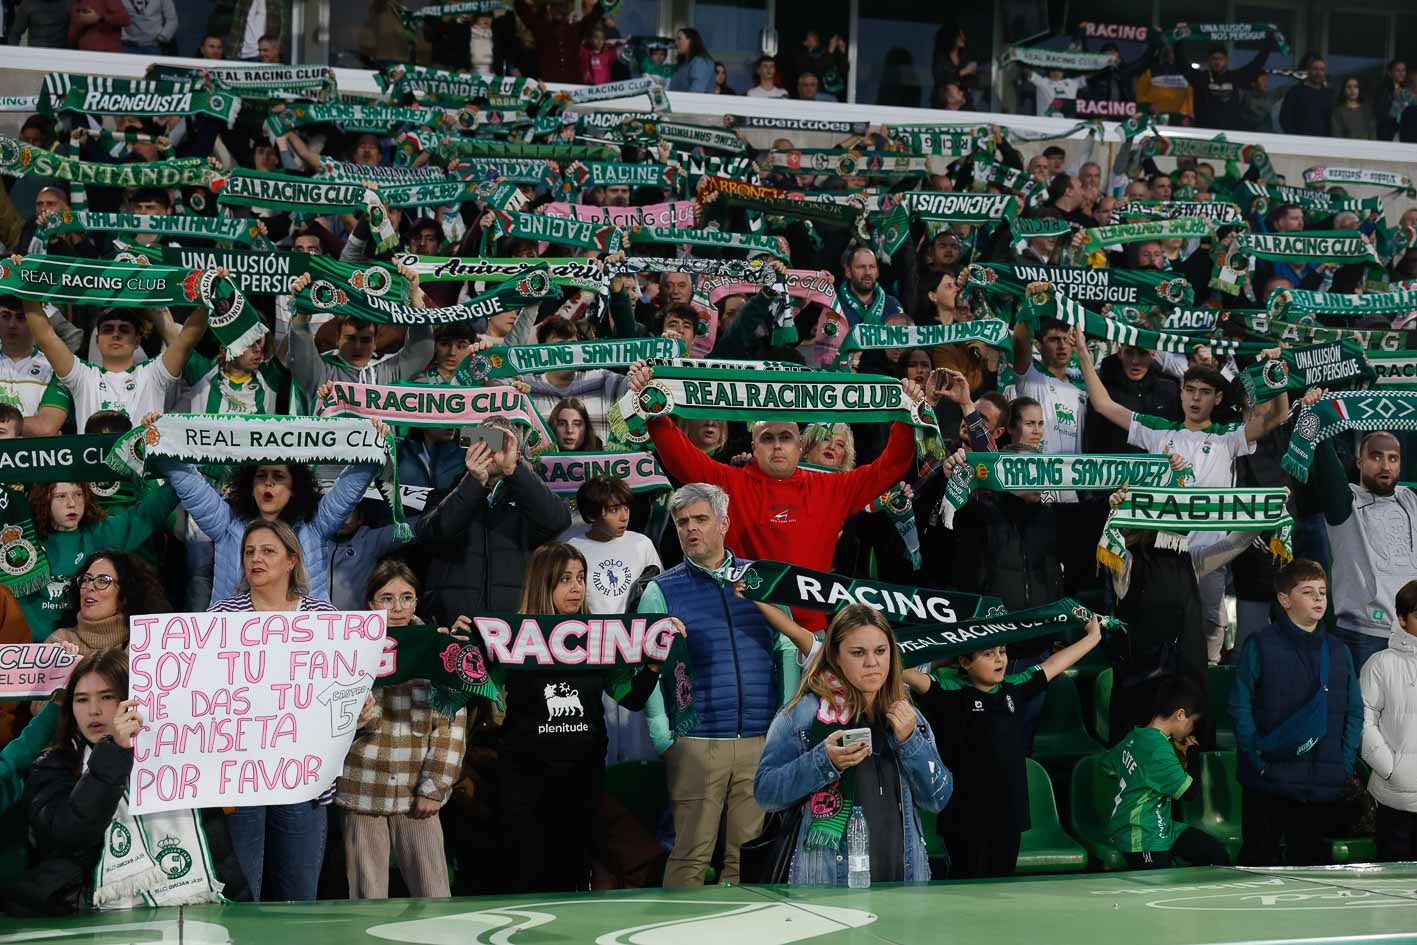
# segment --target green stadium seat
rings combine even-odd
[[[1098,752],[1103,747],[1089,735],[1083,716],[1076,682],[1061,674],[1048,685],[1044,705],[1038,723],[1033,745],[1032,757],[1048,768],[1058,768],[1066,774],[1078,758]]]
[[[1054,794],[1046,769],[1034,760],[1026,759],[1031,827],[1022,835],[1016,873],[1022,875],[1048,873],[1081,872],[1087,868],[1087,851],[1064,830],[1060,822]]]
[[[1103,773],[1101,765],[1103,754],[1097,754],[1080,758],[1072,769],[1069,794],[1071,833],[1084,847],[1092,859],[1100,864],[1104,870],[1123,870],[1126,865],[1122,853],[1112,845],[1107,836],[1106,825],[1115,804],[1116,783]]]
[[[1109,744],[1110,724],[1110,705],[1115,674],[1113,668],[1109,667],[1100,672],[1095,679],[1092,688],[1092,702],[1091,713],[1093,734],[1104,745]]]
[[[1234,721],[1229,712],[1229,694],[1235,678],[1235,667],[1231,665],[1210,666],[1207,671],[1207,680],[1210,697],[1210,711],[1216,731],[1216,748],[1223,751],[1233,751],[1236,747]]]
[[[1199,797],[1181,801],[1181,819],[1186,825],[1200,829],[1213,836],[1224,845],[1232,863],[1236,862],[1242,839],[1241,826],[1242,797],[1240,787],[1236,779],[1236,753],[1232,751],[1201,752]]]
[[[665,766],[662,761],[628,761],[609,766],[604,773],[603,790],[622,804],[652,833],[657,833],[661,814],[669,806],[669,799]]]

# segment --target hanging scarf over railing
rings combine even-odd
[[[457,369],[457,382],[471,385],[491,378],[498,379],[560,371],[577,371],[612,368],[626,368],[640,361],[656,358],[676,358],[686,353],[683,341],[674,338],[648,337],[579,342],[508,346],[496,346],[468,355]]]
[[[201,158],[188,158],[142,163],[114,164],[83,161],[58,155],[40,148],[34,148],[15,139],[0,136],[0,176],[35,176],[59,179],[85,185],[120,187],[150,187],[209,186],[216,174],[206,160]]]
[[[751,422],[762,420],[788,420],[799,423],[840,422],[848,418],[854,423],[901,422],[929,430],[935,427],[933,411],[926,404],[909,401],[899,380],[871,375],[845,376],[837,372],[794,372],[778,380],[747,379],[742,372],[675,368],[657,368],[654,378],[642,391],[627,391],[611,413],[612,432],[631,442],[644,442],[646,422],[653,417],[674,415],[687,419],[721,419]]]
[[[241,107],[241,98],[226,92],[203,92],[187,82],[166,82],[51,73],[44,80],[39,101],[39,113],[48,116],[67,111],[98,115],[164,116],[169,115],[207,115],[232,125]]]
[[[1374,379],[1376,373],[1368,363],[1362,348],[1353,342],[1333,342],[1322,344],[1282,349],[1280,358],[1258,362],[1245,369],[1240,377],[1250,405],[1262,404],[1284,393],[1299,395],[1313,387],[1327,387]]]
[[[1351,430],[1367,432],[1378,431],[1417,431],[1417,393],[1353,391],[1333,394],[1300,410],[1289,447],[1281,461],[1282,468],[1301,482],[1307,482],[1315,448],[1321,443],[1339,433]]]
[[[1123,530],[1141,530],[1179,532],[1204,531],[1236,532],[1240,531],[1273,532],[1269,544],[1272,554],[1286,561],[1292,558],[1291,536],[1294,522],[1286,507],[1288,489],[1178,488],[1129,488],[1127,494],[1108,516],[1097,551],[1097,560],[1109,569],[1125,577],[1130,569],[1130,554],[1127,550]]]

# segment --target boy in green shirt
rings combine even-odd
[[[1110,839],[1125,858],[1130,869],[1153,869],[1170,867],[1173,854],[1193,865],[1228,864],[1228,856],[1220,841],[1197,828],[1179,828],[1172,818],[1172,801],[1181,797],[1193,783],[1182,762],[1185,751],[1196,744],[1194,733],[1205,704],[1204,694],[1187,677],[1164,677],[1157,686],[1153,717],[1147,726],[1136,728],[1106,755],[1102,763],[1105,774],[1118,780],[1114,808],[1106,827]]]

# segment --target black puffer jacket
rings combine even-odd
[[[120,748],[110,737],[95,744],[84,772],[80,775],[72,752],[52,748],[35,761],[27,781],[24,803],[29,819],[29,866],[23,879],[4,892],[4,911],[14,915],[66,915],[92,909],[94,872],[101,856],[103,841],[126,788],[133,763],[133,750]],[[221,811],[203,811],[202,818],[217,878],[225,884],[223,895],[232,900],[249,900],[250,892],[234,855]]]
[[[1155,415],[1170,420],[1180,420],[1182,416],[1180,400],[1180,384],[1176,379],[1166,374],[1154,362],[1140,381],[1129,380],[1119,359],[1114,355],[1108,355],[1100,364],[1098,370],[1099,376],[1108,392],[1116,403],[1134,412]],[[1144,451],[1127,444],[1128,431],[1101,417],[1089,406],[1085,429],[1086,452],[1100,454],[1139,453]]]
[[[1028,501],[1013,495],[980,491],[973,492],[966,504],[956,515],[954,525],[957,541],[954,573],[959,581],[959,590],[1000,597],[1009,611],[1031,608],[1051,603],[1062,596],[1062,574],[1057,551],[1058,540],[1054,505]]]
[[[567,505],[551,493],[524,461],[505,482],[503,494],[489,507],[488,489],[469,473],[443,497],[433,496],[415,528],[416,541],[429,547],[426,587],[432,616],[446,626],[459,615],[493,612],[516,612],[520,603],[524,565],[531,550],[561,534],[572,523]]]

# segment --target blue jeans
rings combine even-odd
[[[1336,626],[1332,632],[1333,636],[1347,646],[1352,656],[1355,673],[1360,674],[1367,660],[1388,647],[1388,638],[1366,634]]]
[[[268,851],[273,865],[268,901],[312,901],[316,899],[319,879],[324,854],[327,828],[327,809],[313,800],[294,804],[239,808],[228,817],[228,827],[234,852],[246,878],[254,901],[261,901],[266,855]]]

